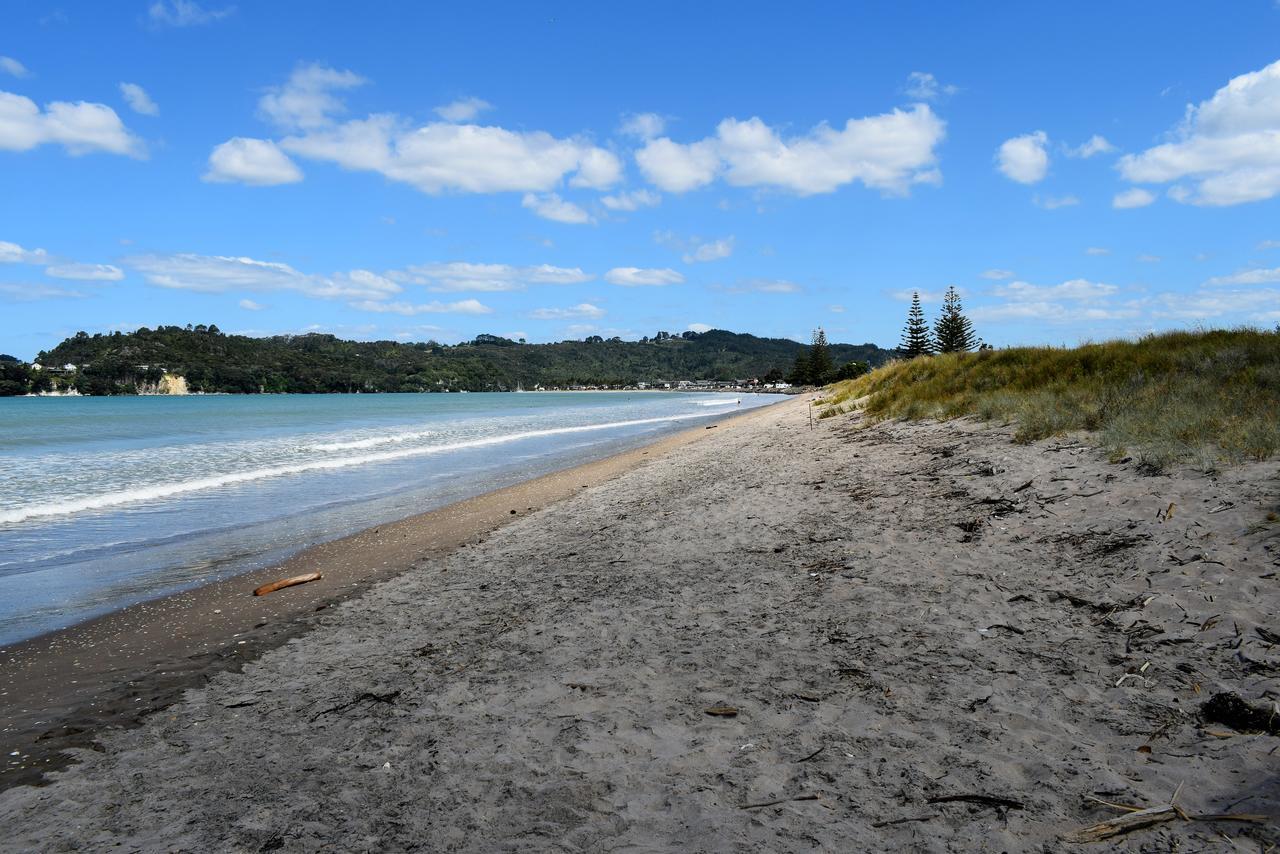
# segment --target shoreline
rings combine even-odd
[[[140,725],[146,717],[180,700],[185,690],[205,684],[219,671],[239,672],[246,664],[312,629],[315,614],[348,599],[357,598],[375,584],[411,570],[485,536],[516,519],[609,480],[675,448],[701,439],[713,428],[749,420],[776,407],[772,404],[752,409],[709,414],[717,423],[688,428],[626,451],[550,473],[310,547],[276,564],[150,600],[0,647],[0,746],[5,759],[0,768],[0,791],[18,785],[43,785],[45,774],[76,762],[65,750],[94,747],[97,736],[105,730]],[[264,583],[309,572],[321,572],[323,579],[263,597],[252,597],[252,590]]]

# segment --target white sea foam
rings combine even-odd
[[[337,469],[500,444],[538,437],[579,433],[708,417],[702,414],[686,414],[507,433],[442,444],[382,451],[373,453],[304,461],[185,480],[161,483],[25,506],[0,511],[0,524],[17,523],[37,518],[69,515],[134,503],[159,500],[175,496],[301,473]]]
[[[422,439],[437,435],[438,431],[415,431],[341,442],[324,443],[307,446],[309,450],[328,452],[368,448],[386,444],[400,443]]]
[[[741,404],[739,399],[729,399],[727,400],[695,401],[696,405],[705,407],[724,406]]]

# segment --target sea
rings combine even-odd
[[[39,635],[142,601],[276,563],[307,547],[550,472],[614,454],[733,412],[778,401],[772,395],[642,392],[501,393],[0,398],[0,646]]]

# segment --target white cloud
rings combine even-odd
[[[708,184],[721,174],[730,185],[774,187],[805,195],[830,192],[856,180],[885,194],[904,195],[913,184],[940,182],[934,149],[945,135],[945,124],[927,105],[919,104],[910,109],[859,119],[849,119],[841,131],[823,123],[804,136],[784,139],[757,117],[742,121],[730,117],[720,122],[715,136],[684,145],[664,137],[651,140],[634,155],[640,168],[648,180],[667,192],[682,193]]]
[[[469,121],[475,118],[482,112],[492,109],[492,105],[476,96],[457,99],[451,103],[434,108],[434,112],[442,118],[450,122],[462,122]]]
[[[607,209],[615,211],[634,211],[642,207],[648,207],[657,206],[661,201],[661,195],[646,189],[640,189],[635,191],[623,192],[612,195],[603,196],[600,201]]]
[[[621,165],[613,154],[576,139],[559,139],[541,131],[521,132],[495,127],[437,122],[413,128],[397,117],[383,114],[281,139],[280,146],[291,153],[312,159],[333,162],[347,169],[376,172],[430,194],[452,191],[480,193],[549,191],[570,175],[573,186],[607,189],[621,176]]]
[[[713,286],[713,288],[732,294],[753,293],[798,293],[803,289],[794,282],[781,279],[759,278],[747,278],[726,286]]]
[[[915,289],[901,289],[890,293],[891,298],[903,302],[911,302],[917,295],[921,302],[926,304],[933,303],[941,303],[945,295],[945,291],[931,291]]]
[[[959,91],[957,87],[950,85],[941,85],[933,74],[925,72],[913,71],[908,75],[907,84],[903,91],[910,98],[923,101],[934,101],[943,96],[952,95]]]
[[[653,139],[662,135],[665,129],[665,119],[660,115],[653,113],[641,113],[624,116],[618,132],[623,135],[635,137],[644,140]]]
[[[1033,197],[1033,204],[1046,210],[1053,210],[1064,207],[1075,206],[1080,204],[1079,198],[1073,195],[1067,195],[1058,197],[1052,196],[1043,196],[1037,195]]]
[[[382,313],[392,313],[404,316],[415,316],[421,314],[456,313],[477,315],[491,313],[492,309],[473,298],[459,301],[447,303],[436,301],[423,304],[413,304],[405,302],[384,302],[373,300],[362,300],[349,303],[352,308],[363,311]]]
[[[333,92],[355,88],[364,84],[365,79],[348,70],[337,70],[318,64],[298,65],[284,85],[270,89],[259,101],[258,110],[263,117],[286,131],[305,131],[324,127],[330,124],[334,116],[345,111],[345,104]]]
[[[121,92],[126,101],[133,110],[138,113],[151,116],[159,115],[159,107],[150,97],[146,91],[138,84],[123,82],[118,85]]]
[[[392,280],[423,285],[429,290],[441,292],[497,292],[523,290],[528,284],[547,284],[558,285],[577,284],[591,281],[595,277],[577,268],[567,268],[548,265],[520,266],[463,262],[448,262],[410,266],[401,271],[392,271],[387,274]]]
[[[1065,150],[1068,156],[1087,159],[1099,154],[1111,153],[1117,148],[1100,135],[1094,134],[1089,140],[1077,147],[1067,147]]]
[[[183,27],[207,24],[227,17],[234,12],[234,6],[217,9],[206,9],[193,0],[158,0],[149,7],[148,13],[150,21],[155,25],[164,25],[176,27]]]
[[[1268,199],[1280,194],[1280,60],[1260,70],[1235,77],[1206,101],[1188,106],[1183,122],[1175,131],[1176,140],[1121,159],[1119,166],[1122,176],[1131,182],[1163,184],[1185,179],[1194,183],[1195,189],[1182,188],[1176,200],[1200,205],[1223,206]]]
[[[539,217],[553,221],[571,224],[583,224],[591,221],[590,215],[582,207],[563,199],[557,193],[549,193],[541,195],[526,193],[522,200],[522,207],[530,209]]]
[[[201,178],[207,182],[238,182],[259,186],[271,186],[301,181],[304,175],[296,164],[270,140],[235,137],[215,147],[208,158],[208,170]]]
[[[11,301],[25,302],[49,299],[77,299],[87,297],[84,293],[54,286],[39,284],[26,284],[0,283],[0,296]]]
[[[48,266],[45,270],[46,275],[54,278],[91,281],[118,281],[124,279],[124,273],[120,268],[113,265],[105,264],[75,263],[65,263]]]
[[[602,309],[589,303],[582,303],[568,308],[540,308],[533,311],[530,316],[536,319],[549,320],[575,318],[601,318],[607,313]]]
[[[0,241],[0,263],[46,264],[51,262],[51,257],[45,250],[40,248],[28,250],[13,242]]]
[[[1047,150],[1048,138],[1044,131],[1035,132],[1012,138],[1002,143],[997,153],[997,160],[1000,171],[1012,180],[1025,184],[1033,184],[1043,179],[1047,173],[1049,162]]]
[[[1064,300],[1081,301],[1095,301],[1115,295],[1119,290],[1118,286],[1081,279],[1072,279],[1057,285],[1044,286],[1018,281],[996,287],[993,292],[999,296],[1012,300],[1023,301]]]
[[[684,282],[684,276],[678,272],[669,268],[653,269],[630,267],[617,267],[609,270],[604,276],[605,280],[613,284],[627,287],[640,286],[664,286]]]
[[[992,268],[985,271],[980,275],[984,278],[992,280],[1002,280],[1012,278],[1016,275],[1013,271]]]
[[[247,298],[239,300],[238,305],[241,309],[251,311],[258,311],[263,310],[265,306],[253,300]]]
[[[1143,207],[1152,204],[1155,200],[1154,194],[1142,188],[1133,188],[1116,194],[1113,199],[1112,206],[1117,209],[1129,209]]]
[[[1106,256],[1111,254],[1111,250],[1103,247],[1089,247],[1084,250],[1084,254],[1091,256]]]
[[[212,256],[183,253],[170,255],[143,255],[123,259],[125,266],[138,270],[149,283],[162,287],[208,293],[222,293],[234,291],[270,292],[275,291],[296,291],[312,297],[328,299],[385,299],[404,290],[401,286],[387,278],[365,270],[357,270],[325,276],[303,273],[284,263],[259,261],[248,257]]]
[[[140,140],[129,132],[113,109],[103,104],[86,102],[51,102],[42,111],[34,101],[21,95],[0,91],[0,150],[25,151],[42,144],[60,144],[71,154],[77,156],[96,151],[139,157],[145,156],[145,149]]]
[[[1280,248],[1280,240],[1262,240],[1257,247],[1260,250],[1267,250]]]
[[[1160,257],[1148,254],[1138,254],[1137,261],[1145,263],[1157,263],[1162,260]]]
[[[700,333],[704,333],[712,330],[714,327],[708,324],[696,322],[688,324],[687,329],[689,331]]]
[[[20,62],[12,57],[4,56],[0,56],[0,71],[18,78],[24,78],[30,76],[29,70]]]
[[[729,237],[703,243],[692,248],[691,252],[687,252],[682,256],[684,263],[691,263],[706,262],[726,258],[733,254],[735,239],[733,235]]]
[[[1280,283],[1280,267],[1275,268],[1257,268],[1243,271],[1230,275],[1211,278],[1205,283],[1210,286],[1241,285],[1250,285]]]

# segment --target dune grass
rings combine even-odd
[[[1016,425],[1015,441],[1028,442],[1078,430],[1092,431],[1114,460],[1132,456],[1156,470],[1175,463],[1189,463],[1207,471],[1229,462],[1268,459],[1280,451],[1280,334],[1243,329],[1159,334],[1132,341],[1115,341],[1070,348],[1030,347],[935,356],[891,363],[869,374],[829,388],[823,418],[861,407],[871,418],[942,419],[969,416]]]

